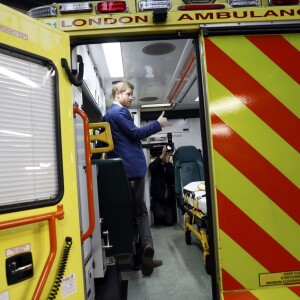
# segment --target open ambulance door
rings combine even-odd
[[[271,25],[261,26],[251,25],[245,26],[206,26],[202,28],[200,40],[201,65],[203,73],[204,103],[207,103],[208,124],[211,148],[208,154],[211,164],[209,177],[212,183],[211,200],[208,209],[212,216],[212,226],[214,230],[214,253],[216,258],[214,269],[219,291],[218,299],[266,299],[279,300],[284,299],[295,300],[300,298],[300,246],[296,241],[300,241],[300,179],[299,175],[300,165],[299,149],[300,113],[299,97],[300,93],[300,37],[299,26],[281,24],[280,30]]]
[[[78,203],[73,119],[72,86],[62,66],[62,59],[70,60],[70,48],[68,35],[16,11],[0,4],[0,91],[1,97],[0,120],[0,292],[0,300],[39,299],[55,299],[85,299],[84,290],[82,262],[81,238]]]

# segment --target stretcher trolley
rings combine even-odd
[[[210,273],[210,257],[208,241],[208,230],[206,213],[207,211],[206,206],[205,181],[198,181],[196,182],[192,182],[187,185],[183,187],[183,209],[185,213],[184,226],[185,240],[187,245],[191,245],[191,232],[195,235],[199,241],[203,251],[203,258],[206,270],[209,275]]]
[[[203,251],[203,259],[206,271],[209,275],[211,266],[210,261],[210,256],[208,240],[208,228],[207,224],[206,207],[205,180],[204,176],[203,161],[201,150],[196,148],[195,146],[183,146],[178,148],[174,154],[175,189],[177,202],[178,207],[184,217],[184,232],[186,244],[190,245],[192,240],[191,233],[193,233],[198,240]]]

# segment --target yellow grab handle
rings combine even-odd
[[[111,131],[110,126],[108,122],[100,122],[98,123],[89,123],[89,129],[104,129],[103,131],[98,134],[94,135],[90,135],[90,141],[97,141],[106,143],[108,145],[105,147],[95,148],[91,148],[91,154],[102,153],[111,152],[114,148],[114,146]]]

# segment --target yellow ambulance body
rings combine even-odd
[[[79,217],[73,123],[72,86],[61,64],[61,58],[65,58],[70,64],[70,46],[100,38],[115,41],[125,38],[148,36],[193,36],[197,42],[196,60],[199,73],[202,132],[206,147],[204,152],[207,168],[205,172],[208,198],[209,242],[212,264],[213,299],[238,299],[295,300],[300,298],[300,158],[299,154],[300,146],[300,4],[278,6],[263,2],[259,5],[235,7],[227,3],[207,3],[207,8],[194,10],[179,0],[172,2],[171,9],[141,10],[137,1],[127,1],[128,6],[124,12],[97,13],[102,2],[89,2],[89,11],[60,12],[63,6],[54,3],[55,15],[34,20],[0,4],[0,29],[1,45],[9,56],[10,51],[33,56],[52,62],[57,79],[53,88],[57,90],[59,117],[57,121],[61,183],[59,194],[52,205],[49,201],[40,207],[29,203],[28,207],[8,209],[1,214],[0,225],[0,255],[2,267],[0,273],[0,300],[31,299],[27,295],[36,295],[32,299],[44,299],[51,292],[67,236],[72,238],[72,246],[69,253],[64,280],[58,298],[81,299],[85,298],[84,273],[81,258],[82,235]],[[7,285],[5,263],[10,256],[31,252],[33,257],[34,276],[17,284]],[[52,237],[57,243],[53,264],[47,263]],[[42,284],[45,265],[50,268],[46,280]],[[41,216],[45,216],[46,220],[36,221]],[[48,238],[52,229],[55,236]]]
[[[74,143],[72,89],[61,65],[61,57],[69,59],[70,55],[69,46],[69,36],[65,33],[54,29],[36,20],[29,18],[18,12],[1,5],[1,22],[0,26],[1,46],[1,81],[9,79],[5,85],[9,86],[9,81],[13,82],[9,90],[1,88],[3,110],[8,118],[1,125],[1,139],[2,149],[7,148],[6,156],[10,152],[14,153],[15,147],[19,147],[19,157],[6,157],[2,150],[2,173],[2,201],[8,200],[7,190],[15,191],[16,199],[20,199],[19,203],[9,205],[2,212],[0,218],[1,276],[0,291],[1,299],[46,299],[51,290],[55,290],[54,284],[64,251],[70,247],[66,269],[63,295],[74,295],[72,299],[84,299],[84,288],[83,273],[81,261],[81,235],[79,219],[75,154]],[[25,116],[30,115],[29,111],[33,109],[34,99],[44,101],[43,95],[34,96],[36,87],[45,86],[45,91],[49,91],[46,87],[49,83],[49,89],[53,91],[53,98],[48,100],[54,105],[49,107],[47,114],[57,114],[58,119],[41,119],[35,125],[39,124],[41,131],[38,138],[45,140],[44,149],[48,155],[54,155],[59,163],[57,167],[55,176],[47,174],[47,166],[37,166],[27,155],[33,134],[30,128],[27,132],[29,119],[24,118],[24,124],[18,122],[18,111]],[[46,183],[32,184],[27,184],[27,176],[34,168],[38,169],[34,180],[51,178],[58,181],[54,198],[47,201],[40,199],[26,200],[27,186],[41,186]],[[43,83],[40,78],[32,77],[32,82],[23,81],[23,77],[18,77],[18,66],[25,69],[24,78],[27,71],[34,72],[35,68],[46,68],[40,72],[45,76]],[[49,133],[49,126],[58,131],[54,142],[51,138],[56,136]],[[13,132],[19,132],[15,139],[8,142]],[[9,168],[5,168],[4,160],[15,162],[8,164]],[[28,166],[25,174],[18,166]],[[7,187],[3,185],[3,175],[7,178]],[[14,93],[18,102],[13,102],[11,97]],[[32,195],[39,195],[38,188]],[[10,276],[10,284],[7,284],[7,276]],[[47,77],[49,69],[54,72]],[[71,239],[68,243],[64,242],[67,237]],[[29,252],[33,258],[25,257]],[[29,276],[32,270],[34,276]],[[20,190],[21,196],[17,195]],[[5,202],[2,208],[6,207]],[[47,106],[43,109],[47,111]],[[18,177],[23,174],[23,178]],[[23,277],[28,279],[23,281]]]

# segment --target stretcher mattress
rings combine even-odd
[[[206,198],[205,186],[205,182],[203,181],[195,181],[197,182],[192,182],[183,187],[183,194],[184,202],[188,204],[194,208],[198,209],[204,213],[205,214],[207,213]]]

